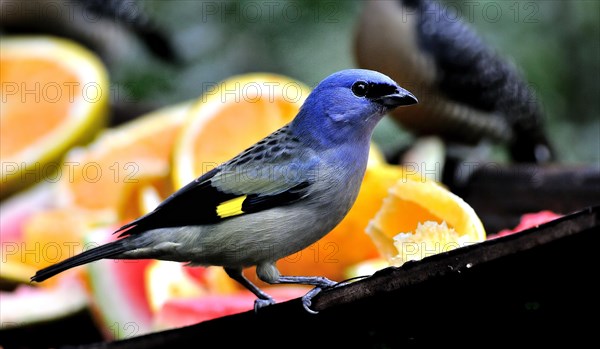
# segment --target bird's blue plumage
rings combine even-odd
[[[385,75],[371,70],[355,69],[348,69],[333,74],[318,84],[309,96],[291,125],[295,133],[305,141],[317,147],[327,148],[350,143],[358,147],[359,141],[362,147],[368,147],[368,142],[375,126],[388,108],[378,103],[374,103],[372,98],[359,97],[350,92],[353,84],[359,81],[364,81],[375,86],[388,86],[392,89],[385,92],[392,94],[394,90],[405,95],[413,96],[407,91],[399,87],[395,82]]]

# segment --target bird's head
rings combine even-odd
[[[369,140],[375,126],[385,113],[399,106],[415,104],[417,100],[411,93],[401,87],[386,75],[371,70],[355,69],[350,69],[334,73],[319,83],[307,98],[300,112],[293,122],[294,128],[303,134],[308,135],[315,141],[322,144],[329,145],[341,142]]]

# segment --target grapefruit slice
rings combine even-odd
[[[150,264],[151,260],[101,260],[87,265],[90,286],[93,301],[92,305],[101,328],[107,338],[121,339],[148,333],[152,330],[152,315],[145,287],[144,276],[145,270]],[[101,228],[94,231],[86,236],[86,245],[90,247],[105,244],[117,238],[112,233],[114,229]]]
[[[145,271],[146,288],[150,306],[153,312],[157,311],[168,301],[172,299],[184,299],[195,298],[211,294],[229,294],[237,290],[236,282],[227,275],[222,267],[189,267],[181,263],[157,260],[152,262]]]
[[[26,285],[20,285],[14,292],[8,292],[0,291],[0,302],[2,305],[0,308],[0,329],[9,327],[24,326],[45,321],[55,320],[70,315],[87,307],[88,303],[88,296],[82,284],[76,279],[72,277],[68,278],[62,278],[60,282],[49,288],[39,288]]]
[[[159,330],[185,326],[190,325],[220,317],[246,311],[252,310],[254,305],[255,295],[245,290],[234,294],[206,295],[195,298],[187,299],[171,299],[164,304],[156,315],[154,321],[154,327]],[[280,286],[276,287],[265,288],[265,291],[272,295],[277,302],[281,302],[300,297],[304,295],[309,289],[299,286]]]

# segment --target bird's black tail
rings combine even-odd
[[[31,277],[31,281],[41,282],[53,276],[71,268],[85,264],[102,259],[113,257],[126,251],[124,239],[122,239],[103,245],[102,245],[86,251],[43,269],[37,271],[35,275]]]

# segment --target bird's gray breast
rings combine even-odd
[[[238,216],[215,225],[201,227],[201,232],[196,234],[197,241],[192,245],[199,248],[193,253],[196,264],[212,264],[228,266],[249,266],[267,262],[273,262],[303,249],[320,239],[329,232],[344,218],[356,199],[365,169],[351,169],[322,164],[315,172],[315,180],[304,198],[290,205],[278,207],[255,213]]]

